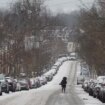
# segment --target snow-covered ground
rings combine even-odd
[[[49,96],[55,92],[56,91],[62,88],[60,86],[59,84],[64,76],[68,76],[69,74],[70,68],[69,70],[70,66],[70,62],[72,61],[66,61],[68,62],[64,62],[62,66],[60,67],[58,72],[51,82],[48,82],[47,85],[45,85],[37,89],[33,89],[28,91],[24,91],[12,93],[6,94],[4,92],[3,96],[0,97],[0,105],[45,105],[47,100],[48,100]]]
[[[75,88],[75,90],[77,94],[80,98],[81,99],[82,99],[85,104],[86,105],[105,105],[105,104],[100,101],[96,98],[91,97],[93,96],[88,96],[90,95],[83,90],[81,85],[76,85]],[[80,68],[81,70],[80,63],[78,63],[77,70],[77,77],[80,73]]]
[[[69,105],[69,103],[65,101],[67,100],[65,99],[71,98],[68,100],[72,103],[74,103],[74,102],[76,98],[72,98],[75,97],[77,96],[75,95],[78,95],[80,99],[84,102],[84,105],[105,105],[105,104],[104,104],[97,99],[92,97],[87,94],[89,93],[84,92],[84,91],[81,87],[81,85],[78,85],[74,84],[75,86],[75,93],[73,97],[72,94],[73,96],[73,92],[72,90],[67,92],[68,93],[61,95],[63,94],[59,93],[61,89],[60,85],[59,84],[64,76],[66,76],[71,80],[70,84],[71,83],[69,87],[68,85],[68,91],[73,81],[72,80],[72,74],[75,74],[74,69],[75,71],[75,65],[74,61],[67,61],[63,63],[59,69],[58,73],[56,74],[51,82],[49,82],[45,85],[37,89],[32,89],[28,91],[24,91],[12,93],[7,94],[3,93],[3,96],[0,97],[0,105],[46,105],[46,101],[47,102],[50,96],[56,92],[55,97],[53,101],[56,99],[56,103],[52,104],[47,104],[48,105],[63,105],[64,102],[66,103],[64,105]],[[77,75],[80,74],[80,68],[81,70],[80,63],[78,63],[77,70]],[[55,104],[57,103],[61,103],[62,101],[62,104]],[[56,98],[58,97],[58,101],[57,100]],[[60,102],[57,102],[59,101],[60,99]],[[74,87],[73,84],[72,86]],[[78,105],[80,105],[79,103]]]
[[[60,68],[57,74],[50,83],[49,81],[48,84],[44,86],[43,86],[37,90],[50,89],[55,89],[53,90],[58,89],[60,88],[59,82],[60,83],[62,79],[62,78],[66,76],[67,78],[69,74],[69,72],[70,64],[69,66],[70,61],[68,61],[64,63]]]

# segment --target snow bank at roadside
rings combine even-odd
[[[105,105],[105,104],[104,104],[96,98],[91,97],[93,96],[89,96],[89,94],[84,91],[81,87],[81,85],[79,85],[75,87],[76,93],[83,101],[85,104],[86,105]]]
[[[70,65],[71,67],[70,62],[72,61],[68,61],[64,62],[62,66],[59,68],[58,72],[54,77],[52,81],[47,83],[47,85],[43,86],[37,90],[44,90],[48,89],[46,90],[51,89],[55,89],[53,90],[61,88],[60,87],[59,83],[60,83],[62,79],[62,78],[66,76],[67,77],[68,77],[70,69]]]

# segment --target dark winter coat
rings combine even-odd
[[[60,84],[62,87],[66,87],[67,81],[67,79],[68,78],[64,77],[61,82]]]

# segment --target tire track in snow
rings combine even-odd
[[[58,91],[52,95],[50,97],[46,104],[47,105],[85,105],[83,103],[74,91],[75,80],[76,76],[77,64],[77,62],[73,61],[74,62],[70,62],[70,66],[68,67],[70,67],[68,79],[69,84],[68,82],[66,93],[64,94],[59,91]]]

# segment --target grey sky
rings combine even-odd
[[[17,0],[0,0],[0,8],[7,9],[9,8],[11,4],[12,4]]]
[[[74,10],[79,9],[81,5],[80,1],[82,1],[89,7],[92,3],[94,0],[44,0],[46,1],[45,4],[45,6],[46,4],[48,8],[54,12],[70,12]],[[8,8],[9,6],[8,5],[16,1],[17,0],[0,0],[0,8]]]
[[[54,12],[69,12],[79,9],[82,5],[81,6],[81,1],[88,7],[90,7],[92,4],[94,0],[46,0],[46,4],[48,7],[50,9]]]

